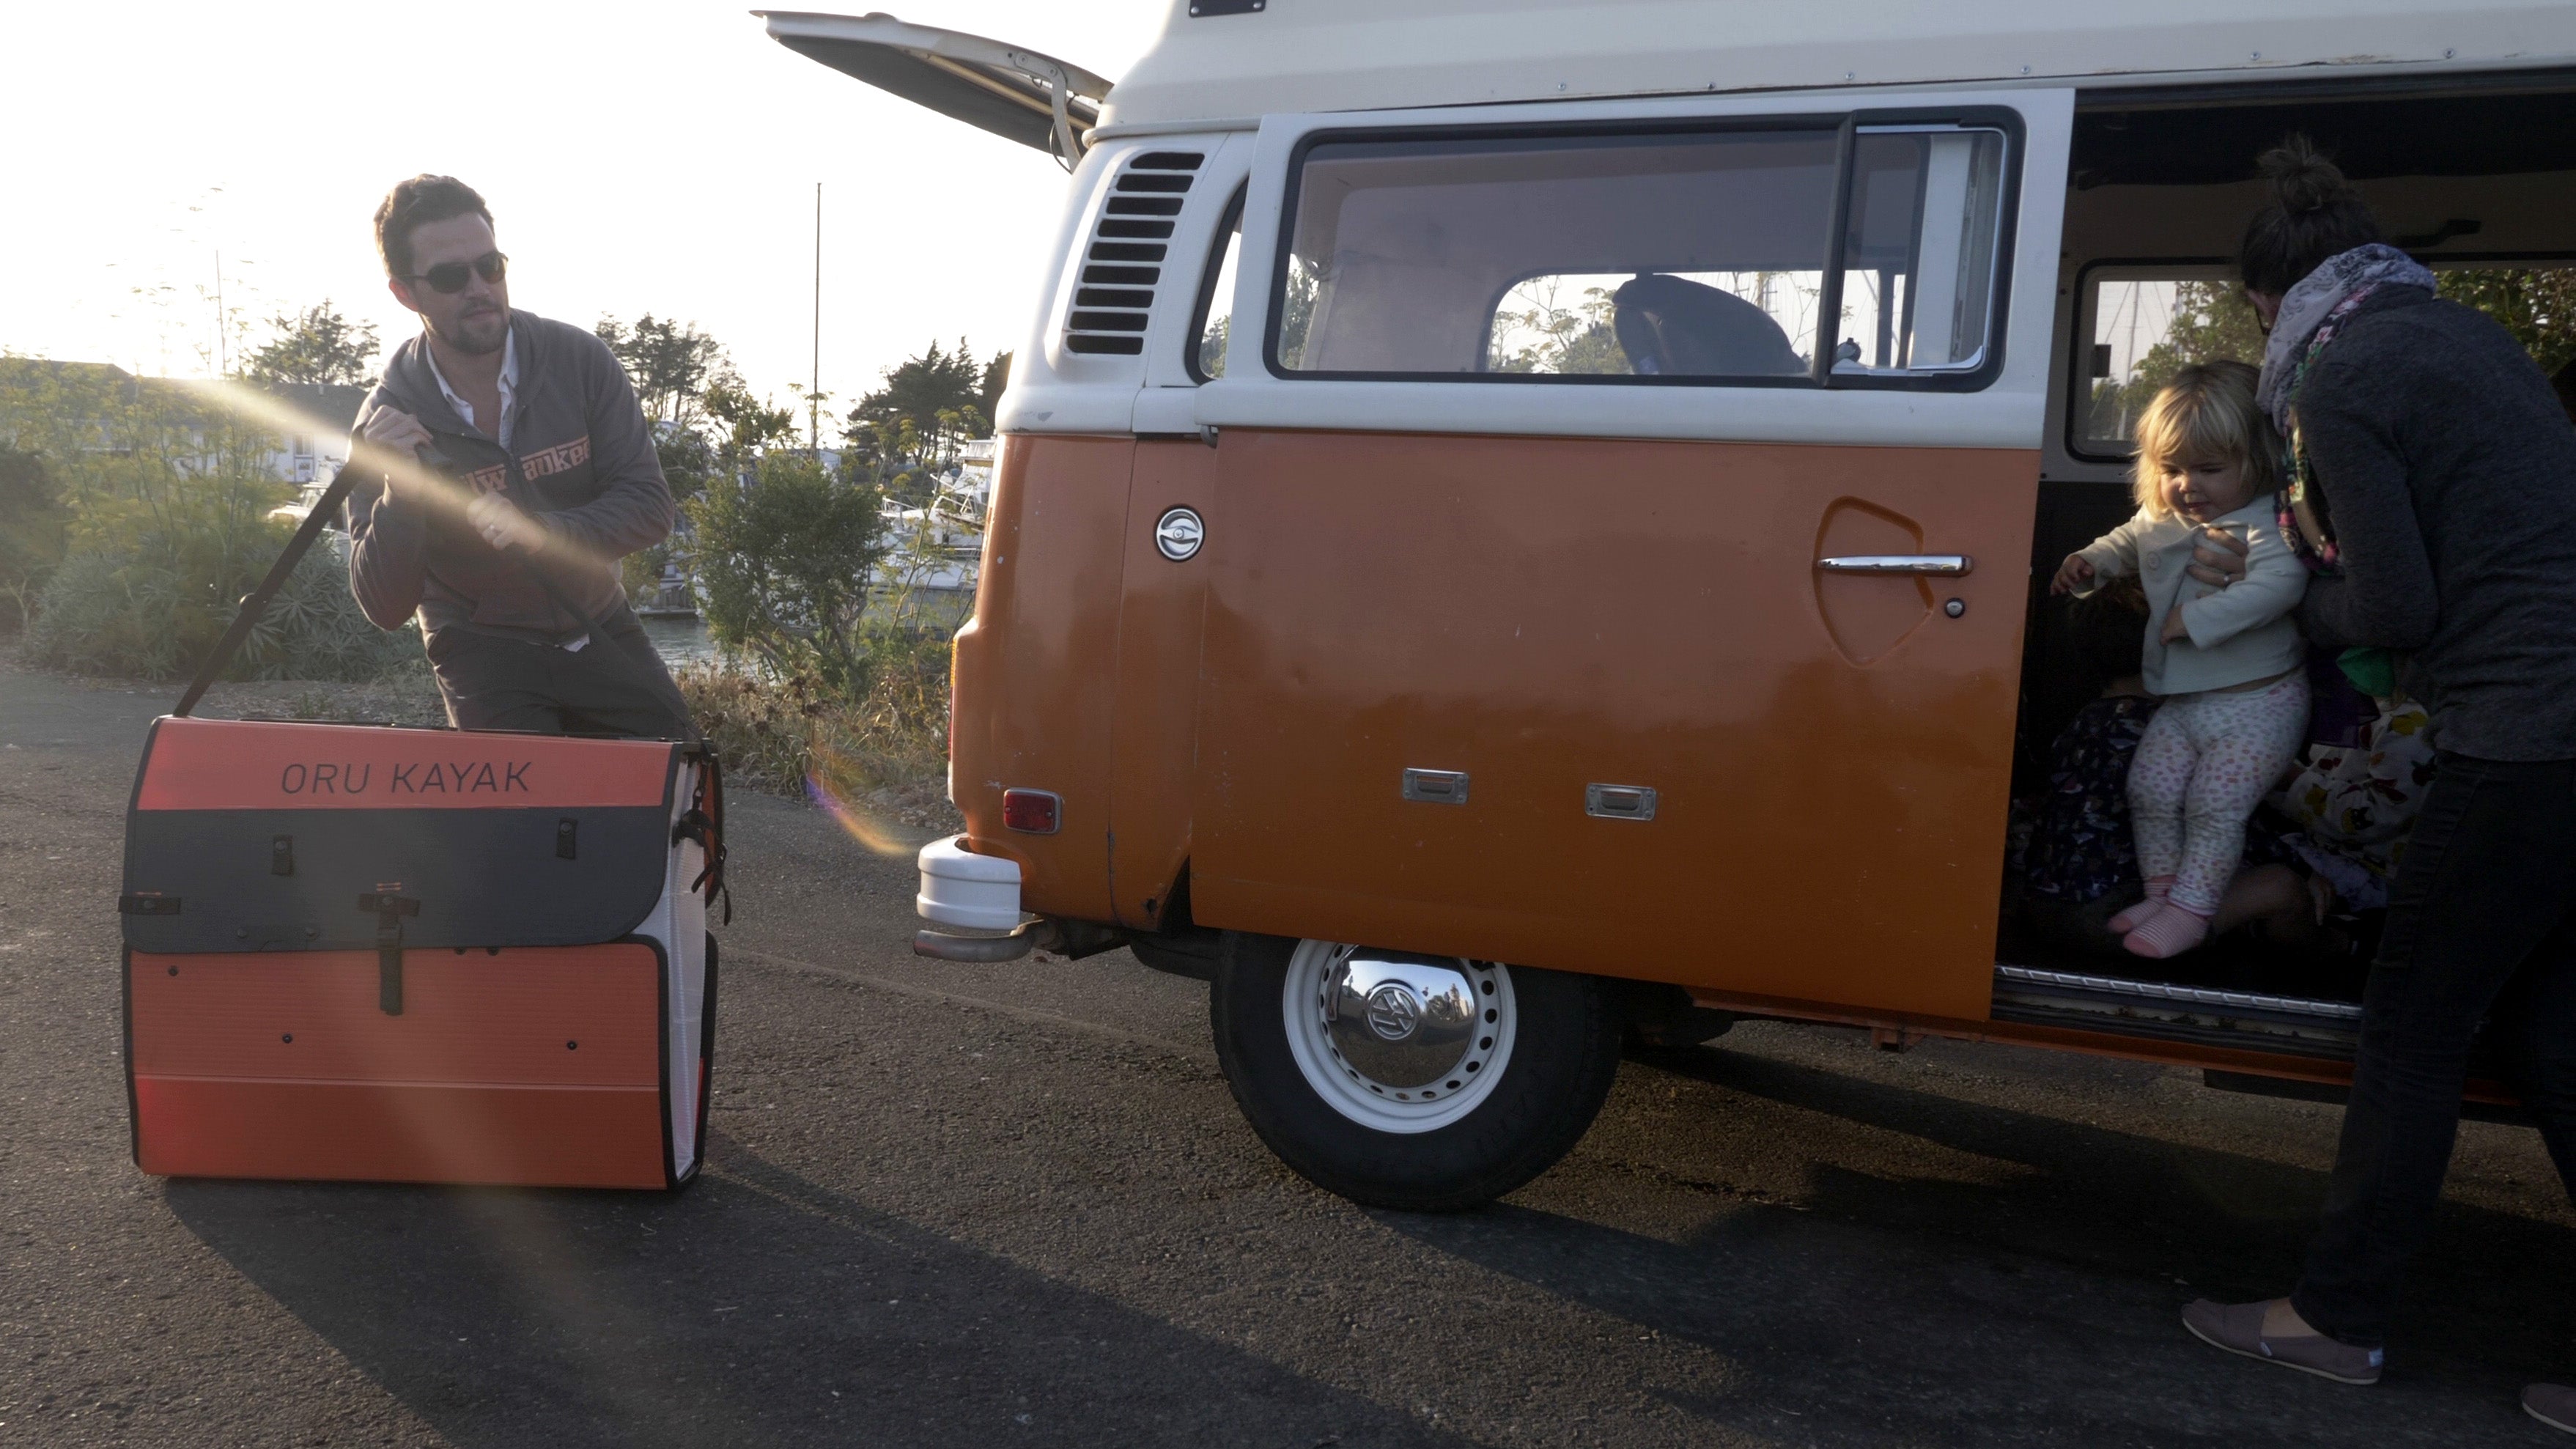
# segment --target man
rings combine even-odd
[[[626,601],[616,562],[663,540],[673,521],[673,504],[632,385],[600,339],[582,329],[510,309],[504,257],[483,198],[454,177],[420,175],[397,184],[375,212],[376,235],[392,295],[421,319],[423,331],[397,348],[358,416],[364,477],[349,494],[350,586],[366,615],[382,629],[402,628],[417,613],[450,721],[455,727],[680,738],[689,734],[686,705]]]

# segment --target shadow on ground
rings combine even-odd
[[[879,1213],[767,1163],[717,1133],[710,1175],[678,1195],[172,1181],[167,1201],[187,1228],[453,1443],[463,1446],[593,1443],[631,1445],[937,1444],[1435,1445],[1457,1443],[1393,1411]]]
[[[2576,1303],[2566,1291],[2571,1233],[2558,1225],[2446,1202],[2437,1246],[2424,1260],[2388,1381],[2373,1391],[2337,1386],[2225,1357],[2186,1338],[2175,1312],[2188,1297],[2250,1298],[2280,1292],[2294,1276],[2326,1187],[2322,1173],[1936,1095],[1771,1059],[1688,1049],[1642,1054],[1645,1063],[1769,1103],[1901,1133],[2022,1168],[2000,1183],[1887,1180],[1820,1160],[1796,1208],[1749,1202],[1676,1243],[1511,1204],[1457,1218],[1380,1214],[1381,1222],[1426,1244],[1638,1326],[1710,1348],[1734,1362],[1759,1393],[1676,1405],[1728,1427],[1803,1442],[2167,1444],[2223,1442],[2281,1444],[2555,1442],[2514,1408],[2526,1377],[2576,1374]]]

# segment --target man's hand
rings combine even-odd
[[[2188,576],[2202,583],[2223,588],[2246,577],[2249,546],[2246,540],[2218,527],[2202,528],[2187,569]]]
[[[380,407],[369,416],[359,434],[364,441],[397,455],[402,460],[409,461],[416,457],[418,449],[432,444],[432,436],[416,417],[392,407]]]
[[[2094,566],[2078,552],[2067,556],[2053,578],[2050,587],[2051,595],[2065,595],[2092,581],[2096,572]]]
[[[484,494],[473,499],[467,506],[467,520],[497,550],[515,549],[534,553],[546,543],[548,532],[544,526],[498,494]]]
[[[421,501],[421,479],[417,469],[418,449],[433,445],[432,435],[414,416],[392,407],[381,407],[368,416],[357,437],[362,446],[381,450],[386,456],[377,463],[386,470],[389,492],[416,502]]]

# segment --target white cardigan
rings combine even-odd
[[[2140,575],[2149,608],[2143,662],[2144,686],[2156,695],[2188,694],[2243,685],[2299,669],[2304,663],[2304,642],[2292,614],[2305,592],[2310,574],[2279,529],[2273,496],[2269,494],[2214,521],[2216,526],[2243,536],[2249,544],[2248,575],[2221,590],[2190,579],[2186,570],[2202,526],[2179,516],[2151,520],[2142,512],[2078,553],[2094,567],[2095,578],[2077,591],[2088,594],[2115,577]],[[2161,639],[2163,624],[2178,597],[2186,598],[2180,613],[2190,638],[2167,644]]]

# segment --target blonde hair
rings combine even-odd
[[[2161,519],[2173,515],[2158,486],[2160,472],[2169,464],[2202,461],[2242,461],[2253,498],[2279,487],[2279,443],[2270,422],[2256,403],[2257,368],[2243,362],[2224,360],[2185,365],[2140,414],[2135,430],[2137,448],[2132,471],[2133,499],[2148,518]]]

